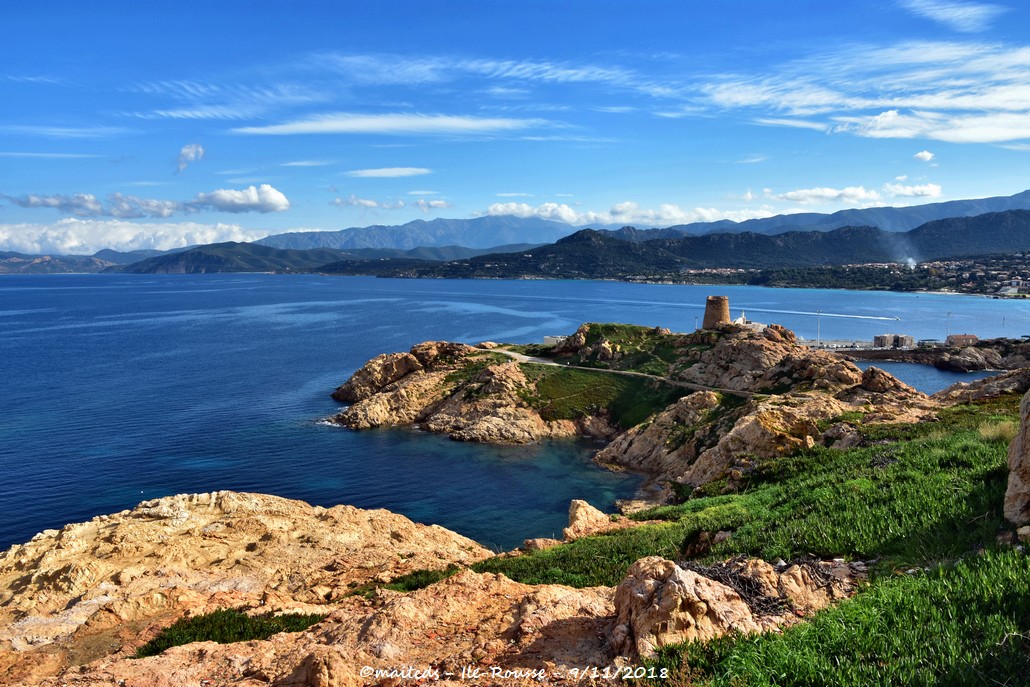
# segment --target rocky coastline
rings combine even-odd
[[[257,685],[341,687],[402,684],[410,680],[447,685],[490,684],[617,684],[668,645],[779,631],[863,590],[873,560],[809,555],[786,561],[739,554],[719,561],[702,560],[711,548],[734,538],[733,527],[690,530],[676,556],[636,554],[610,583],[572,585],[518,581],[487,566],[558,552],[626,533],[657,538],[671,523],[604,514],[583,501],[572,501],[563,540],[528,540],[520,550],[497,554],[456,533],[382,510],[317,506],[272,496],[222,491],[156,499],[122,512],[47,531],[0,554],[0,684],[91,687],[98,685]],[[874,366],[863,372],[848,361],[800,346],[790,331],[774,326],[761,333],[729,325],[687,334],[623,325],[586,324],[550,352],[492,345],[425,342],[404,353],[384,353],[365,364],[332,394],[347,406],[331,421],[356,430],[388,426],[415,426],[459,440],[516,444],[586,434],[607,439],[595,459],[602,466],[640,471],[666,496],[738,494],[761,468],[811,448],[858,449],[878,446],[876,427],[937,422],[949,409],[1028,392],[1030,367],[925,396]],[[147,658],[134,658],[136,650],[176,621],[229,607],[250,615],[300,612],[323,618],[306,630],[238,643],[193,642]],[[1030,540],[1030,394],[1020,408],[1021,423],[1009,450],[1004,515],[1020,529],[1005,536]],[[441,574],[404,592],[384,586],[428,572]]]

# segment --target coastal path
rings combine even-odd
[[[529,356],[499,347],[488,350],[506,355],[521,363],[531,363],[572,369],[576,369],[649,379],[662,382],[669,385],[696,391],[710,391],[718,393],[731,395],[746,399],[752,398],[755,394],[751,392],[703,385],[640,372],[624,370],[616,370],[565,364],[546,358]]]

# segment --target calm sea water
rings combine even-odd
[[[572,331],[583,321],[622,321],[691,331],[709,293],[729,294],[734,317],[742,307],[753,320],[782,323],[809,338],[865,338],[888,331],[942,339],[947,329],[990,336],[1030,334],[1030,305],[1020,302],[948,296],[806,290],[640,285],[609,282],[377,280],[373,278],[258,275],[151,276],[133,275],[49,275],[0,277],[0,476],[0,549],[30,538],[38,531],[134,506],[138,501],[176,493],[228,489],[266,492],[328,506],[341,503],[387,508],[423,522],[439,523],[496,548],[509,548],[527,537],[560,535],[571,498],[585,498],[603,509],[638,489],[640,478],[596,469],[589,460],[591,447],[575,440],[512,448],[464,444],[407,429],[352,432],[318,423],[339,409],[328,393],[369,358],[431,339],[525,342]],[[901,321],[862,318],[900,317]]]

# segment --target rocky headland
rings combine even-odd
[[[1014,384],[994,389],[989,382],[963,387],[962,392],[928,397],[876,367],[864,371],[833,353],[808,349],[798,343],[792,332],[774,324],[760,334],[731,324],[687,334],[627,325],[585,324],[553,349],[535,349],[536,358],[491,343],[474,346],[426,341],[407,352],[381,355],[368,362],[333,393],[335,399],[352,404],[330,421],[355,429],[383,426],[413,426],[464,441],[519,443],[585,434],[611,441],[595,458],[602,465],[641,472],[658,482],[701,487],[714,481],[738,479],[760,460],[816,445],[848,447],[861,441],[855,428],[865,424],[931,421],[942,406],[999,393],[1025,390],[1030,380],[1019,377]],[[554,376],[574,377],[589,376],[589,390],[572,383],[554,384]],[[633,403],[649,407],[650,413],[624,412]],[[607,382],[619,385],[606,396],[598,390]],[[627,392],[639,395],[631,404]]]
[[[728,325],[688,334],[625,325],[585,324],[554,349],[430,342],[372,359],[333,393],[347,407],[332,420],[346,427],[414,426],[464,441],[520,443],[585,434],[609,440],[595,458],[601,465],[644,472],[676,503],[628,517],[604,514],[583,501],[572,502],[563,540],[530,540],[518,551],[497,554],[456,533],[381,510],[326,508],[266,495],[225,492],[174,496],[142,503],[133,509],[45,532],[0,554],[0,684],[60,686],[262,685],[340,687],[418,683],[462,685],[625,684],[619,672],[645,665],[680,680],[655,661],[664,648],[731,635],[774,636],[871,587],[922,575],[921,561],[978,551],[985,564],[1027,568],[1022,559],[983,557],[984,537],[1015,545],[1030,538],[1030,395],[1022,402],[1019,427],[1011,427],[1012,399],[1030,389],[1030,369],[1020,369],[926,397],[875,366],[863,372],[844,359],[802,347],[788,330],[774,326],[760,333]],[[229,608],[254,616],[282,613],[316,614],[308,629],[228,644],[197,640],[142,659],[135,652],[173,623]],[[989,646],[1012,666],[1021,665],[1018,650],[975,629],[971,646]],[[1030,598],[1016,589],[991,613],[1024,617]],[[927,529],[945,530],[957,523],[976,532],[926,540]],[[1011,436],[1007,471],[990,462]],[[981,589],[964,581],[930,604],[946,605],[954,589]],[[925,430],[934,425],[962,435],[952,441]],[[886,599],[921,599],[925,591],[889,593]],[[945,616],[967,618],[969,609],[948,607]],[[1003,632],[1030,631],[1023,619]],[[895,655],[878,667],[890,676]],[[884,631],[879,620],[865,635]]]

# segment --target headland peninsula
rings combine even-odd
[[[356,430],[411,425],[463,441],[520,443],[587,434],[605,441],[595,460],[608,469],[642,471],[653,487],[613,515],[591,507],[589,493],[572,503],[563,539],[529,539],[518,550],[497,553],[435,525],[421,525],[386,511],[317,507],[272,496],[227,492],[166,497],[122,512],[46,532],[0,555],[0,677],[10,685],[394,685],[410,680],[439,684],[622,684],[627,677],[645,684],[777,684],[784,672],[813,684],[1009,684],[1028,670],[1030,539],[1030,399],[1030,367],[926,396],[873,366],[864,371],[832,352],[806,348],[783,326],[747,327],[728,322],[728,304],[713,298],[701,329],[687,333],[623,324],[589,323],[547,345],[427,343],[372,358],[333,393],[347,405],[332,421]]]

